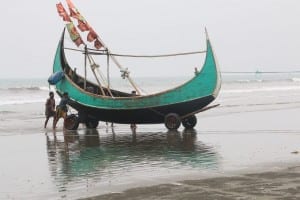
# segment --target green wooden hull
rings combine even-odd
[[[180,86],[166,91],[146,96],[124,97],[113,97],[92,94],[77,86],[67,75],[55,85],[58,93],[68,92],[72,101],[71,106],[82,112],[91,113],[96,118],[100,120],[121,123],[162,123],[163,117],[158,120],[154,120],[157,116],[158,112],[160,116],[170,113],[176,113],[182,116],[192,112],[194,112],[206,106],[217,97],[221,86],[221,80],[214,54],[209,39],[207,39],[207,49],[205,62],[200,72],[187,82]],[[63,35],[57,47],[53,68],[53,72],[64,71],[64,69],[68,64],[65,57],[64,50],[64,37]],[[138,120],[142,117],[140,115],[145,109],[152,110],[153,115],[144,120]],[[118,120],[118,116],[112,116],[115,115],[121,115],[125,116],[124,119]],[[126,113],[129,113],[126,121]],[[191,106],[184,108],[185,105]]]

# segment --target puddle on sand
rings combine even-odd
[[[70,132],[63,135],[55,137],[48,133],[47,140],[47,149],[50,173],[53,180],[61,192],[82,189],[90,190],[90,189],[102,186],[110,186],[129,183],[138,182],[143,179],[148,180],[154,179],[161,176],[170,175],[190,170],[206,170],[217,168],[218,156],[213,147],[207,145],[198,140],[196,131],[172,132],[162,133],[164,132],[138,134],[126,133],[117,133],[101,134],[96,130],[85,130],[83,134],[76,132]]]

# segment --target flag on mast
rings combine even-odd
[[[81,37],[73,23],[74,22],[69,22],[71,23],[66,24],[67,29],[69,33],[71,40],[78,46],[82,45],[80,44],[84,44],[84,43]]]
[[[59,16],[60,16],[62,17],[64,21],[68,22],[72,22],[71,21],[70,17],[63,6],[61,2],[57,4],[56,5],[57,9]]]
[[[98,38],[98,36],[95,31],[91,28],[89,30],[89,34],[87,35],[87,39],[89,42],[93,42],[94,40]]]
[[[103,45],[100,41],[99,37],[97,34],[80,13],[71,0],[66,0],[68,6],[70,11],[70,16],[78,21],[78,25],[77,26],[79,30],[83,32],[85,31],[89,31],[88,35],[87,36],[87,41],[92,42],[94,42],[94,47],[97,49],[99,49],[103,47]]]
[[[59,16],[61,16],[65,22],[67,22],[66,26],[68,31],[70,35],[71,40],[78,46],[79,46],[84,43],[81,37],[73,23],[69,15],[66,11],[62,3],[60,2],[57,4],[56,5]],[[81,28],[83,27],[82,25]]]
[[[66,0],[70,11],[70,16],[73,18],[78,20],[78,26],[77,26],[82,32],[87,31],[89,30],[89,26],[86,20],[85,19],[80,13],[74,5],[71,0]]]
[[[94,47],[97,49],[101,49],[103,46],[101,42],[98,40],[100,39],[96,39],[94,43]]]
[[[76,26],[80,29],[79,30],[83,31],[81,32],[89,31],[89,26],[85,21],[79,20],[78,21],[78,26]]]

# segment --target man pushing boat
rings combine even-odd
[[[67,115],[68,107],[67,109],[67,104],[69,100],[69,97],[67,92],[64,92],[60,102],[58,106],[56,108],[56,114],[54,119],[53,128],[54,130],[56,127],[56,125],[59,119],[61,118],[65,119],[63,120],[65,121]]]

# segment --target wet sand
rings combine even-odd
[[[0,199],[82,199],[90,197],[90,199],[299,199],[300,179],[300,142],[300,130],[299,123],[300,103],[294,103],[290,105],[280,104],[268,106],[260,105],[241,107],[224,106],[202,113],[198,115],[198,123],[193,132],[186,131],[181,127],[178,132],[168,132],[163,125],[139,125],[136,136],[132,134],[128,125],[115,125],[114,130],[107,126],[102,122],[97,130],[93,131],[88,130],[81,126],[77,132],[66,133],[62,131],[62,121],[58,124],[58,128],[55,132],[51,128],[52,119],[47,129],[43,129],[44,118],[43,113],[43,104],[35,104],[8,106],[1,108],[0,119]]]
[[[195,199],[208,200],[214,199],[215,200],[250,199],[278,199],[293,200],[300,199],[300,165],[297,166],[286,168],[282,170],[261,172],[262,173],[250,173],[241,175],[217,177],[199,180],[190,180],[182,181],[171,184],[163,184],[150,187],[141,187],[127,190],[121,193],[115,193],[84,199],[87,200],[132,200],[137,200],[141,199],[146,200],[152,200],[156,199],[167,200],[172,200],[187,199],[191,200]]]

